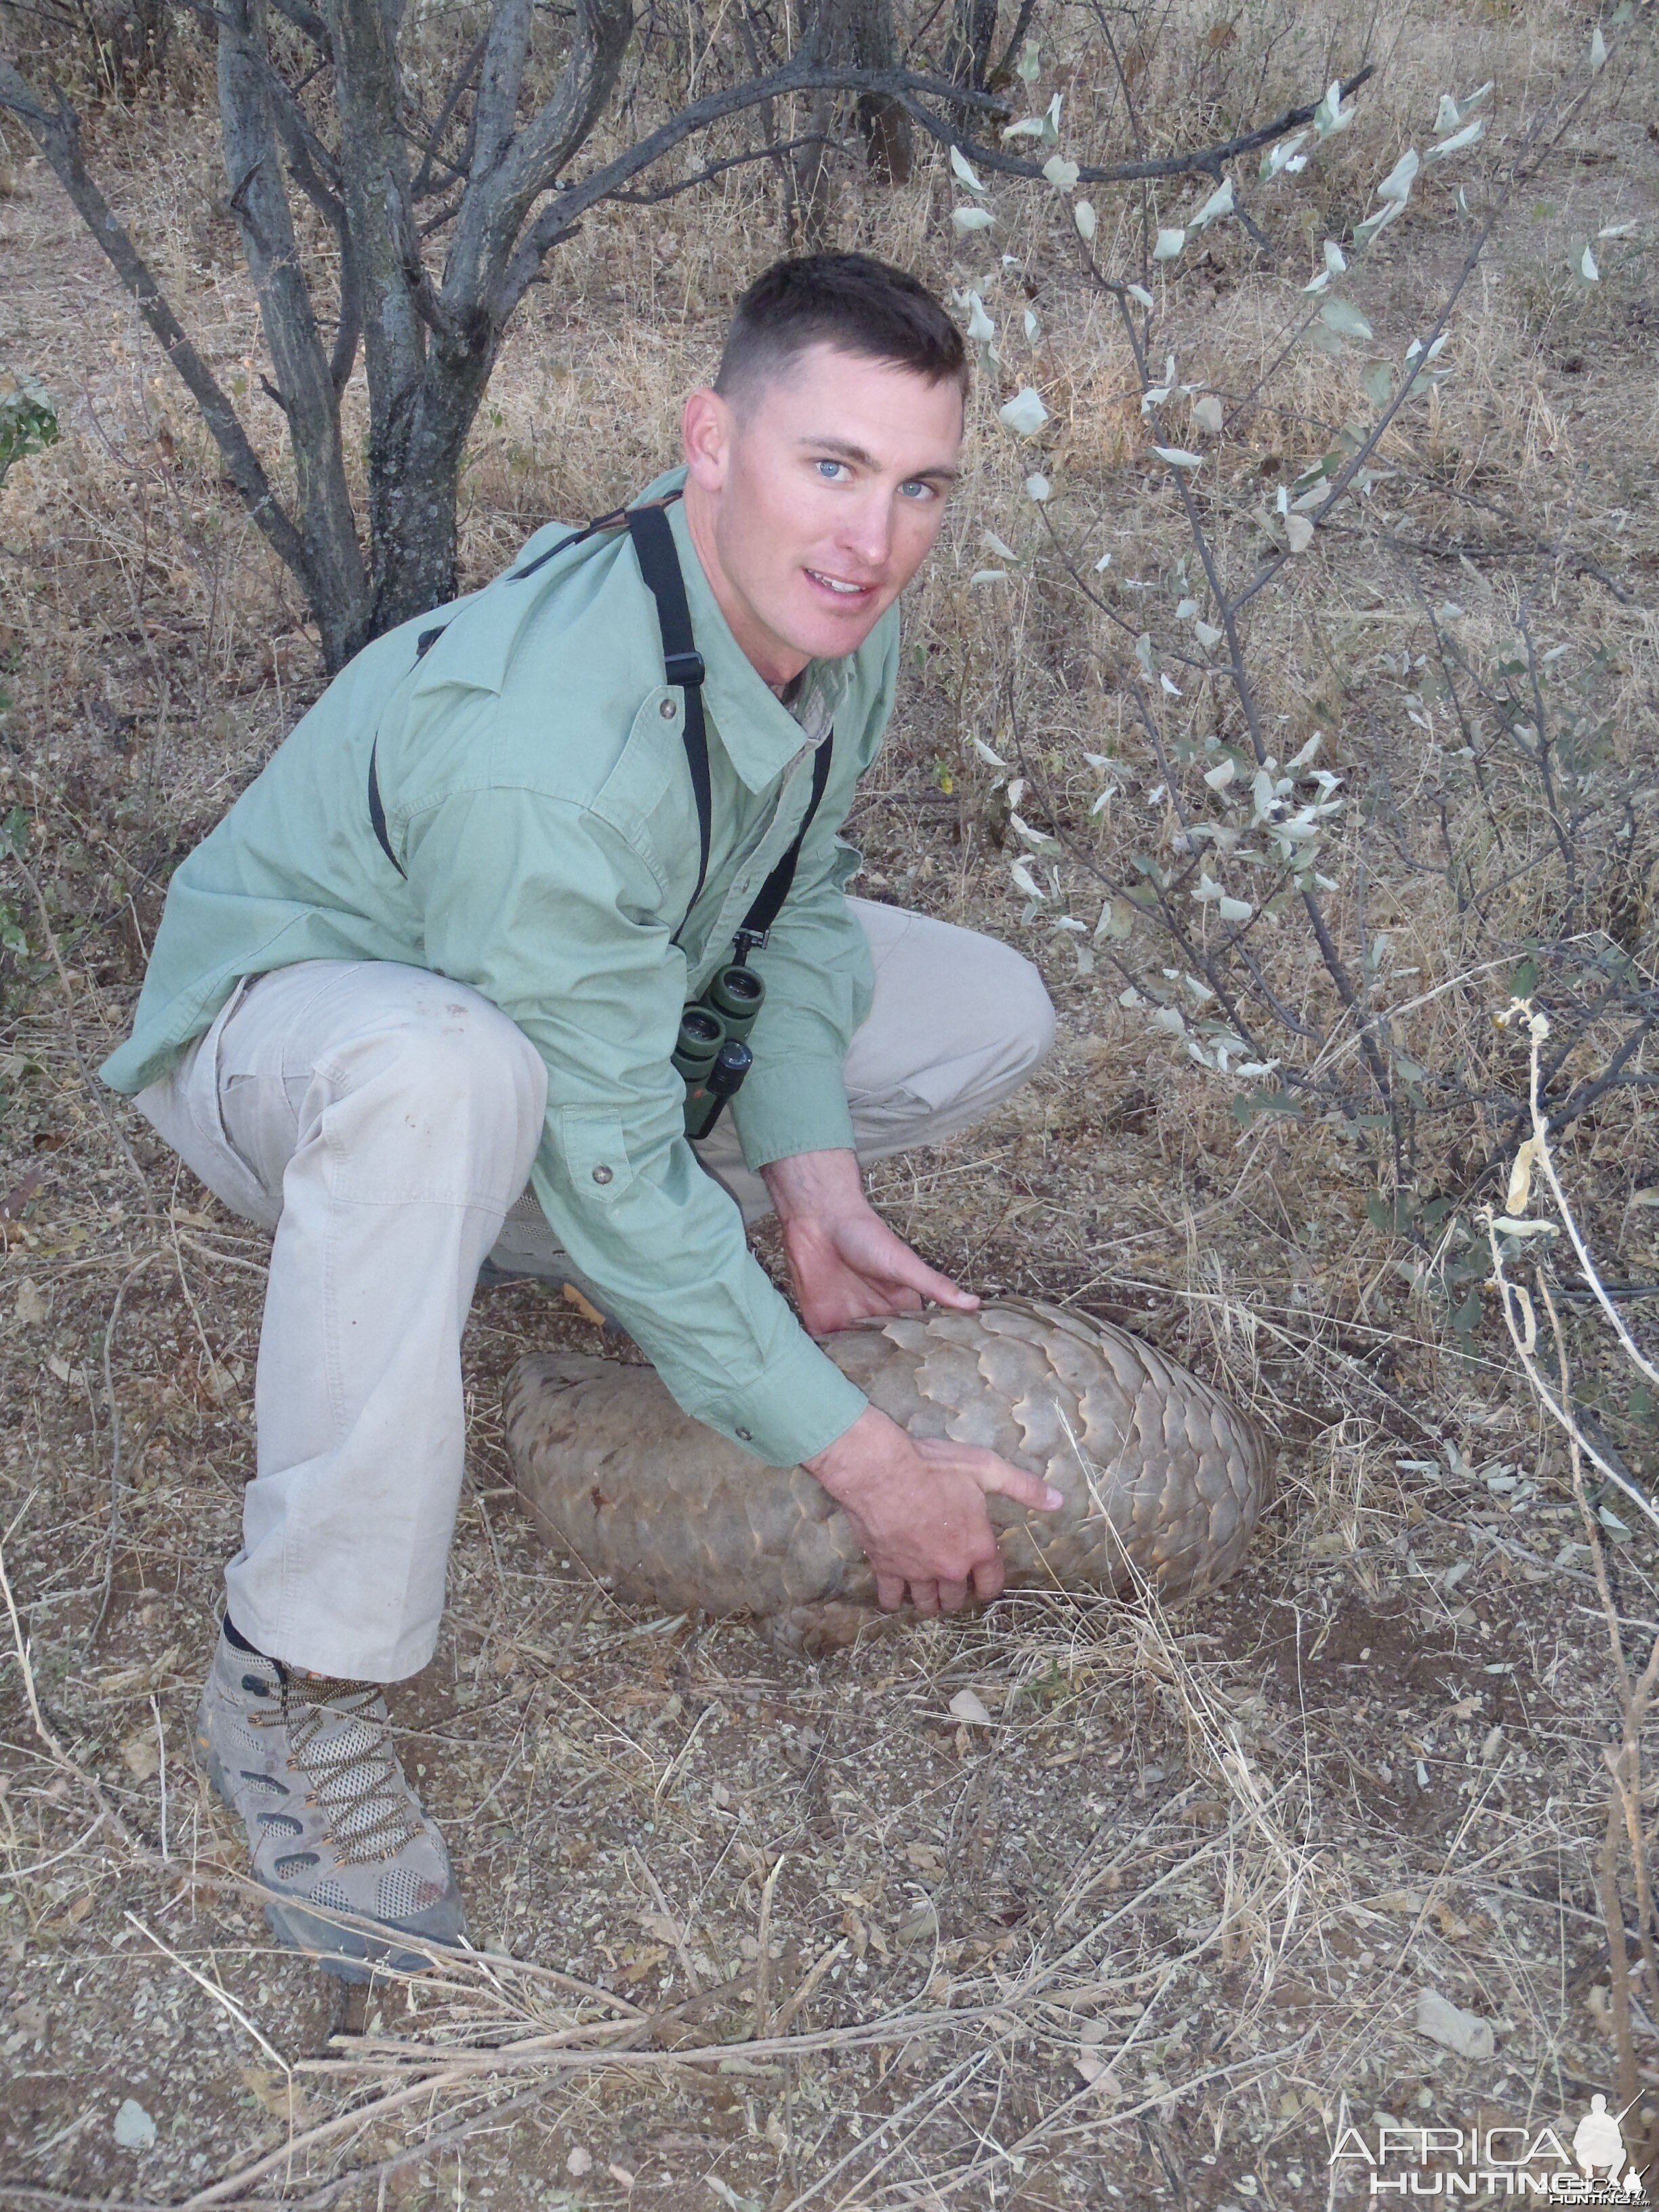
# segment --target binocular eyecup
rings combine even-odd
[[[732,962],[716,972],[699,1000],[684,1008],[672,1064],[686,1082],[685,1127],[688,1137],[702,1137],[714,1127],[727,1099],[736,1095],[754,1061],[746,1038],[764,1003],[764,979],[740,962]]]

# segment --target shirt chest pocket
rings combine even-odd
[[[568,1106],[558,1113],[556,1125],[558,1150],[574,1195],[580,1201],[606,1206],[613,1205],[630,1187],[635,1176],[628,1153],[620,1116],[610,1109]]]

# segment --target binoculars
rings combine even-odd
[[[702,1138],[713,1128],[727,1099],[736,1095],[754,1061],[746,1039],[763,1005],[766,987],[761,976],[739,961],[729,963],[715,973],[699,1000],[685,1006],[672,1061],[686,1085],[684,1123],[687,1138]]]

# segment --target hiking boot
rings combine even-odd
[[[453,1947],[463,1936],[463,1909],[444,1842],[410,1790],[391,1740],[386,1708],[380,1685],[304,1676],[262,1655],[238,1650],[222,1631],[198,1719],[198,1746],[205,1772],[222,1798],[245,1821],[255,1878],[270,1892],[264,1917],[279,1943],[319,1954],[325,1970],[348,1981],[365,1981],[375,1966],[417,1973],[434,1963],[426,1952],[398,1946],[394,1930]],[[336,1923],[311,1907],[382,1923],[386,1938]]]

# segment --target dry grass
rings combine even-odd
[[[1185,544],[1146,447],[1131,362],[1064,248],[1054,207],[1010,196],[1006,248],[1023,258],[1041,330],[1028,349],[1012,274],[1002,387],[975,398],[971,470],[908,629],[904,695],[858,825],[873,892],[1009,936],[1043,963],[1062,1042],[1029,1092],[939,1152],[884,1164],[872,1179],[888,1217],[939,1262],[985,1291],[1073,1301],[1142,1330],[1249,1402],[1280,1440],[1283,1486],[1252,1574],[1191,1613],[1026,1597],[817,1664],[781,1655],[743,1626],[624,1614],[532,1544],[507,1493],[497,1409],[501,1380],[526,1346],[587,1334],[531,1287],[480,1298],[466,1343],[474,1447],[439,1658],[398,1700],[403,1748],[452,1840],[480,1954],[439,1979],[378,1991],[366,2011],[265,1941],[189,1751],[194,1700],[249,1455],[264,1252],[82,1077],[122,1030],[170,870],[318,685],[301,605],[228,504],[218,470],[37,164],[9,154],[0,196],[0,366],[27,368],[53,392],[67,434],[0,494],[1,781],[42,901],[8,865],[26,948],[6,955],[0,1042],[0,1548],[17,1608],[0,1693],[0,2051],[11,2076],[3,2188],[32,2201],[799,2208],[1322,2205],[1334,2131],[1390,2115],[1405,2123],[1568,2124],[1613,2080],[1612,1989],[1596,1887],[1607,1780],[1599,1741],[1617,1728],[1605,1629],[1564,1449],[1540,1422],[1492,1303],[1461,1343],[1448,1333],[1445,1259],[1386,1224],[1396,1199],[1426,1199],[1484,1154],[1495,1127],[1479,1098],[1424,1118],[1413,1157],[1381,1157],[1332,1119],[1239,1126],[1230,1087],[1151,1032],[1009,889],[1005,799],[969,740],[1022,744],[1075,846],[1100,871],[1124,868],[1167,825],[1128,691],[1133,633],[1090,609],[1053,568],[994,407],[1022,380],[1039,384],[1054,417],[1046,460],[1062,532],[1159,602]],[[1465,299],[1455,375],[1388,447],[1414,533],[1465,548],[1426,571],[1466,608],[1462,649],[1488,673],[1510,650],[1516,605],[1594,672],[1613,758],[1650,781],[1658,563],[1647,264],[1588,295],[1561,276],[1569,241],[1652,210],[1651,65],[1639,52],[1542,174]],[[764,179],[744,173],[645,221],[602,210],[531,297],[480,424],[465,483],[465,562],[487,574],[548,516],[615,505],[672,451],[677,395],[708,367],[727,303],[775,248]],[[1335,534],[1256,605],[1251,634],[1282,746],[1327,730],[1329,761],[1369,794],[1392,793],[1412,856],[1437,834],[1431,751],[1449,720],[1401,656],[1425,649],[1407,568],[1374,533]],[[1509,981],[1490,946],[1548,933],[1545,873],[1492,891],[1487,923],[1356,808],[1343,827],[1343,944],[1387,930],[1380,975],[1424,1064],[1514,1085],[1513,1051],[1489,1024]],[[1309,247],[1361,209],[1446,85],[1498,79],[1498,113],[1511,129],[1581,54],[1589,19],[1558,0],[1380,18],[1362,118],[1307,196]],[[106,113],[97,149],[224,374],[258,372],[210,122],[189,68],[137,111]],[[1206,127],[1225,112],[1266,112],[1351,58],[1352,33],[1320,11],[1246,8],[1232,45],[1204,43],[1207,14],[1129,58],[1159,130]],[[1231,392],[1277,349],[1304,279],[1218,234],[1171,313],[1182,372]],[[1561,1145],[1596,1249],[1620,1281],[1659,1280],[1644,1094],[1610,1096]],[[1292,477],[1361,402],[1352,365],[1297,355],[1217,466],[1239,486]],[[939,280],[982,275],[939,173],[841,209],[843,230]],[[1463,252],[1462,234],[1426,205],[1401,225],[1364,293],[1396,352]],[[1638,1478],[1653,1468],[1652,1416],[1564,1310],[1580,1396]],[[1496,2025],[1495,2056],[1457,2057],[1415,2031],[1420,1990],[1435,1990]],[[1659,1618],[1650,1538],[1612,1547],[1613,1595],[1632,1633]],[[1653,941],[1649,830],[1635,842],[1620,927],[1645,961]],[[1627,1996],[1644,2092],[1659,2086],[1658,1995],[1633,1970]],[[1273,962],[1282,994],[1316,1014],[1321,973],[1287,931]],[[1518,780],[1499,799],[1504,835],[1529,854],[1548,832]],[[1032,558],[1006,585],[973,586],[991,528]],[[1121,763],[1121,793],[1091,817],[1086,749]],[[1067,97],[1110,133],[1110,85],[1073,71]],[[116,2111],[136,2100],[157,2130],[154,2148],[118,2146]],[[1570,563],[1524,564],[1567,532],[1616,595]],[[1458,800],[1449,829],[1485,864],[1478,793]],[[1194,684],[1185,727],[1221,715],[1219,692]],[[951,1698],[971,1687],[991,1717],[958,1722]]]

